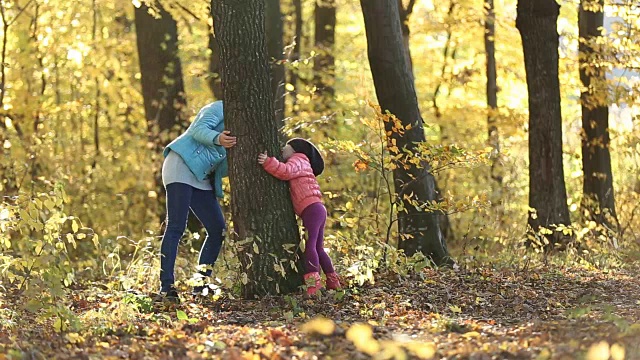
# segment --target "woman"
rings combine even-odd
[[[207,234],[199,255],[199,263],[208,269],[200,272],[205,278],[211,275],[211,268],[218,257],[224,236],[225,221],[216,197],[223,198],[221,179],[227,175],[226,149],[236,145],[236,137],[230,135],[230,131],[224,131],[223,110],[223,101],[217,101],[203,107],[198,113],[192,123],[184,133],[169,144],[164,150],[163,154],[165,158],[162,170],[162,177],[167,195],[167,224],[161,247],[161,289],[156,300],[163,301],[179,302],[178,292],[174,286],[174,269],[179,241],[185,230],[190,209],[206,229]],[[194,288],[194,293],[201,291],[203,286]]]

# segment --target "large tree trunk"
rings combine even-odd
[[[285,91],[285,77],[283,43],[283,22],[280,4],[280,0],[266,0],[266,33],[268,53],[271,66],[271,77],[272,91],[276,117],[276,120],[280,123],[284,119]]]
[[[186,103],[182,73],[181,63],[178,53],[178,38],[176,22],[160,3],[154,4],[159,11],[160,18],[158,20],[149,14],[149,7],[143,3],[135,9],[135,20],[142,89],[146,117],[152,134],[165,133],[177,124],[186,127],[186,118],[183,111]],[[168,138],[156,138],[157,146],[164,146]],[[158,129],[154,129],[157,125]]]
[[[293,292],[302,282],[302,274],[296,274],[289,264],[293,257],[283,248],[287,244],[299,245],[300,237],[291,202],[287,184],[267,174],[257,163],[258,152],[265,151],[272,155],[279,153],[278,126],[275,117],[269,70],[265,29],[265,2],[260,0],[218,0],[213,3],[214,24],[220,45],[223,74],[222,78],[225,103],[225,127],[238,137],[237,145],[229,151],[229,172],[231,188],[231,205],[234,228],[239,244],[246,242],[238,252],[242,264],[249,278],[243,288],[243,295],[247,298],[269,294]],[[275,270],[274,262],[282,267],[282,274]]]
[[[300,60],[303,24],[302,13],[302,0],[292,0],[294,11],[293,9],[294,25],[294,46],[290,58],[291,63]],[[288,76],[289,82],[293,87],[293,90],[289,93],[292,103],[292,110],[294,114],[298,112],[299,108],[297,99],[298,87],[298,69],[292,68],[289,72]]]
[[[398,118],[406,128],[411,125],[403,135],[393,134],[398,148],[416,152],[416,144],[425,141],[423,122],[418,105],[414,81],[408,66],[407,55],[403,41],[397,0],[360,0],[363,12],[368,46],[368,55],[377,96],[383,112],[387,110]],[[398,225],[400,234],[399,245],[409,256],[419,251],[430,257],[438,265],[452,263],[438,220],[438,213],[421,211],[414,206],[403,195],[415,194],[413,199],[422,204],[435,201],[437,197],[434,178],[430,171],[429,163],[422,163],[418,166],[407,162],[410,168],[399,167],[393,171],[394,187],[406,210],[398,213]],[[387,122],[387,131],[392,131],[393,123]]]
[[[537,232],[542,227],[550,229],[557,225],[568,224],[570,220],[568,210],[563,167],[561,102],[558,72],[558,51],[559,39],[556,24],[559,13],[559,6],[555,0],[540,0],[536,1],[518,0],[516,25],[522,37],[529,103],[529,158],[530,182],[529,207],[531,208],[528,223],[532,231]],[[551,244],[558,243],[562,236],[562,232],[555,231],[545,236]]]
[[[317,110],[322,111],[330,107],[334,97],[335,67],[335,59],[333,54],[335,41],[336,11],[336,5],[335,0],[316,0],[315,11],[315,48],[318,53],[315,58],[314,63],[314,80],[320,100],[316,102],[318,106]]]
[[[213,94],[216,99],[223,99],[222,83],[221,74],[220,51],[220,47],[217,40],[216,35],[211,27],[209,34],[208,47],[211,51],[211,55],[209,61],[209,66],[208,83],[209,87]],[[212,0],[213,2],[218,0]]]
[[[486,60],[486,92],[488,112],[487,116],[488,136],[488,143],[492,148],[491,159],[492,157],[491,172],[491,178],[500,183],[502,182],[502,176],[495,174],[499,163],[500,144],[498,128],[496,124],[497,108],[498,108],[497,99],[497,74],[495,54],[495,17],[494,0],[485,0],[484,3],[486,14],[484,27],[485,27],[484,39]]]
[[[601,224],[613,227],[617,222],[616,217],[610,151],[610,141],[608,121],[608,114],[607,93],[604,68],[595,66],[589,62],[597,53],[597,49],[593,49],[594,39],[601,36],[599,28],[603,26],[604,12],[585,10],[585,0],[582,0],[579,13],[580,59],[580,78],[585,89],[581,94],[582,108],[582,159],[584,176],[583,180],[584,206],[589,212],[590,218]],[[607,208],[612,217],[612,221],[608,221],[604,215]],[[599,5],[604,7],[604,0],[599,0]]]

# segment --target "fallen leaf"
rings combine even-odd
[[[84,342],[84,338],[77,333],[73,332],[65,335],[65,338],[69,343],[74,344],[78,344]]]
[[[327,336],[332,334],[335,330],[335,324],[332,320],[321,317],[316,317],[301,326],[300,331],[310,334],[318,334]]]
[[[380,345],[377,340],[373,339],[373,330],[369,325],[360,323],[356,323],[349,328],[346,333],[346,338],[354,343],[354,344],[358,350],[365,353],[369,355],[374,355],[380,351]]]
[[[588,351],[586,356],[586,360],[608,360],[610,355],[610,348],[608,342],[604,341],[595,344],[590,347]]]
[[[610,355],[612,359],[613,360],[624,360],[625,358],[625,348],[619,344],[615,344],[611,345],[610,350]]]
[[[413,353],[417,357],[421,359],[429,359],[433,358],[436,354],[436,347],[434,343],[420,343],[416,342],[414,343],[410,343],[405,345],[409,351]]]
[[[481,334],[479,332],[475,331],[471,331],[463,334],[462,337],[469,339],[473,338],[477,338],[481,336]]]

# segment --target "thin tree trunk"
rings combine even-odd
[[[100,89],[101,84],[99,78],[96,76],[94,79],[96,88],[95,93],[94,118],[93,131],[94,129],[94,143],[95,151],[94,158],[92,163],[92,167],[94,170],[97,164],[100,155],[100,142],[99,125],[99,121],[101,110],[100,104],[101,88]],[[96,41],[96,37],[98,25],[98,8],[96,2],[96,0],[92,0],[92,44],[95,50],[97,46]]]
[[[558,72],[558,52],[559,38],[557,30],[557,20],[559,13],[559,6],[555,0],[540,0],[533,2],[526,0],[518,0],[516,25],[522,37],[529,103],[529,157],[530,183],[529,206],[531,208],[528,223],[532,231],[537,232],[542,228],[552,229],[556,225],[569,224],[569,217],[563,167],[561,102]],[[555,231],[545,235],[550,244],[559,243],[563,238],[562,232]]]
[[[443,86],[445,82],[446,73],[449,66],[449,58],[451,58],[454,62],[457,49],[453,40],[453,31],[450,26],[446,28],[446,38],[445,45],[443,49],[443,62],[441,70],[440,80],[437,84],[433,94],[432,102],[435,112],[435,116],[438,121],[442,118],[442,112],[437,102]],[[450,0],[446,19],[451,20],[454,14],[456,8],[457,2],[453,0]],[[441,124],[441,140],[447,140],[448,136],[445,133],[443,125]]]
[[[334,88],[335,78],[335,59],[333,54],[335,42],[336,10],[336,5],[335,0],[316,0],[315,11],[315,48],[318,53],[315,58],[314,63],[314,82],[317,89],[317,93],[320,97],[320,101],[317,102],[317,111],[323,111],[331,106],[335,92]]]
[[[257,163],[257,153],[266,150],[270,155],[279,154],[278,127],[274,114],[265,31],[265,3],[259,0],[218,0],[213,3],[214,24],[220,45],[223,74],[223,87],[225,103],[225,127],[238,137],[238,144],[228,152],[231,189],[231,204],[234,228],[241,244],[246,241],[238,253],[246,275],[242,292],[245,298],[271,294],[293,292],[301,283],[301,274],[296,274],[289,264],[293,257],[282,248],[287,244],[298,245],[300,238],[291,202],[287,184],[267,174]],[[276,271],[275,267],[283,272]]]
[[[499,161],[500,147],[499,131],[496,122],[497,111],[498,107],[497,100],[497,73],[495,55],[495,17],[494,0],[485,0],[484,3],[486,13],[484,38],[486,61],[486,91],[488,112],[487,116],[488,134],[488,143],[492,148],[491,159],[492,157],[491,174],[491,178],[501,184],[503,178],[495,173]]]
[[[446,38],[445,45],[442,51],[443,59],[439,80],[434,90],[432,100],[435,118],[440,125],[440,129],[441,139],[444,143],[449,137],[441,120],[443,115],[442,111],[438,103],[438,99],[441,93],[442,88],[446,81],[445,77],[447,73],[448,68],[450,68],[449,59],[455,62],[455,56],[457,49],[453,40],[453,31],[452,27],[446,27]],[[439,217],[440,225],[442,233],[445,239],[453,238],[453,229],[449,218],[446,213],[442,213]],[[453,18],[458,2],[452,0],[449,4],[447,15],[448,21]],[[443,200],[442,191],[436,180],[435,187],[437,196],[436,200],[439,202]]]
[[[595,38],[601,36],[599,28],[603,26],[604,10],[596,11],[585,10],[586,0],[582,0],[579,13],[580,59],[580,79],[585,89],[581,92],[582,112],[582,159],[584,175],[583,180],[584,208],[589,211],[589,217],[598,223],[613,227],[617,224],[616,216],[612,175],[608,118],[607,94],[605,74],[604,68],[595,66],[588,61],[597,54],[597,50],[592,47]],[[609,221],[605,215],[606,208],[614,221]],[[603,7],[605,0],[599,0],[598,4]]]
[[[409,19],[413,11],[415,4],[416,0],[410,0],[405,8],[402,0],[398,0],[399,13],[402,29],[403,42],[405,49],[407,53],[407,57],[409,69],[413,76],[413,66],[410,48],[410,34]]]
[[[266,33],[268,53],[271,69],[271,76],[272,90],[276,119],[281,124],[284,118],[285,92],[285,77],[283,43],[283,22],[280,4],[280,0],[266,0],[265,4],[266,20]]]
[[[165,191],[162,181],[160,160],[162,149],[172,138],[172,129],[177,126],[178,130],[184,130],[188,125],[186,115],[186,100],[180,59],[178,53],[177,23],[159,2],[155,4],[161,17],[157,19],[148,13],[149,7],[143,2],[139,8],[136,7],[134,13],[142,92],[149,137],[155,148],[155,155],[153,159],[158,163],[154,175],[156,193],[161,194]],[[200,229],[199,224],[191,218],[188,225],[190,230]],[[161,223],[165,219],[166,213],[158,213],[158,218]]]
[[[45,70],[42,53],[40,49],[40,43],[38,40],[40,15],[41,17],[40,8],[41,5],[35,2],[34,13],[31,23],[32,29],[30,39],[33,43],[35,54],[40,72],[40,84],[39,95],[30,101],[37,103],[34,119],[32,137],[31,153],[29,157],[31,160],[31,190],[32,194],[35,194],[36,188],[36,180],[39,176],[42,166],[39,159],[37,150],[40,137],[40,126],[44,121],[42,113],[42,105],[47,84],[47,72]]]
[[[416,144],[425,141],[423,122],[418,105],[414,81],[408,66],[407,53],[404,46],[397,0],[360,0],[363,12],[368,46],[368,55],[377,96],[383,112],[388,111],[396,116],[406,129],[402,136],[395,132],[393,136],[398,148],[414,152],[418,151]],[[452,260],[448,253],[443,235],[439,224],[437,212],[426,212],[416,208],[404,195],[412,194],[421,205],[436,201],[437,197],[434,178],[430,171],[429,163],[424,162],[418,165],[407,162],[408,170],[401,166],[393,170],[394,189],[406,210],[398,213],[398,225],[400,234],[399,247],[409,256],[419,251],[430,257],[438,265],[451,264]],[[393,123],[388,121],[386,131],[392,131]]]
[[[10,23],[6,17],[5,6],[3,1],[0,5],[0,13],[3,25],[2,42],[2,46],[0,58],[0,109],[4,111],[4,101],[6,90],[5,83],[6,85],[6,57],[8,34]],[[5,122],[1,122],[3,127]]]
[[[141,81],[146,117],[152,134],[165,132],[173,128],[177,123],[186,128],[186,118],[183,111],[186,104],[181,64],[178,54],[177,23],[159,2],[155,4],[160,13],[161,18],[157,19],[150,15],[148,6],[143,3],[139,8],[135,8],[135,19],[137,42],[141,75]],[[155,136],[158,146],[164,146],[168,139],[159,139]],[[154,130],[157,125],[158,129]]]
[[[6,76],[6,55],[8,36],[9,28],[24,12],[31,3],[29,0],[24,6],[20,7],[14,4],[13,8],[18,10],[17,14],[10,20],[7,16],[7,8],[4,2],[0,2],[0,18],[2,21],[3,26],[2,47],[0,59],[0,110],[3,110],[5,94]],[[38,5],[36,2],[36,8]]]
[[[22,15],[31,2],[30,1],[23,6],[11,20],[7,16],[7,8],[4,2],[0,2],[0,18],[2,21],[2,47],[0,51],[0,116],[8,117],[13,121],[12,125],[16,132],[19,138],[23,138],[23,131],[21,126],[18,121],[16,121],[17,116],[4,111],[4,102],[6,91],[6,85],[7,47],[10,26]],[[0,145],[3,145],[9,130],[4,121],[0,121]],[[10,191],[7,193],[13,193],[13,190],[17,190],[18,187],[11,186],[11,181],[16,182],[15,179],[10,179],[6,175],[2,182],[5,183],[4,189]],[[3,175],[8,173],[2,169]],[[0,185],[0,189],[4,186]],[[5,130],[7,133],[5,136]],[[23,118],[23,116],[18,117]]]

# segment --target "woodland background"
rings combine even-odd
[[[99,0],[0,0],[0,145],[3,151],[0,160],[0,358],[163,358],[325,358],[574,358],[605,359],[640,358],[639,280],[640,136],[638,107],[640,60],[640,7],[632,1],[560,1],[557,20],[553,14],[556,1],[541,1],[533,8],[519,1],[487,0],[413,1],[371,0],[370,4],[397,7],[400,27],[410,62],[401,66],[412,75],[425,140],[404,159],[394,141],[411,129],[380,110],[370,62],[363,11],[369,1],[243,0],[236,4],[260,4],[270,68],[273,113],[264,117],[282,127],[281,140],[292,136],[311,138],[325,154],[327,171],[319,178],[329,212],[325,243],[348,287],[316,301],[274,291],[254,298],[251,286],[260,276],[246,267],[246,253],[266,254],[261,241],[229,235],[215,269],[217,287],[213,300],[202,305],[186,301],[176,308],[158,309],[151,302],[159,270],[159,248],[165,209],[162,185],[158,185],[163,146],[184,130],[200,107],[223,96],[221,77],[225,56],[215,35],[211,8],[232,6],[230,1],[154,2]],[[436,216],[450,256],[443,262],[406,247],[413,239],[398,225],[403,209],[426,204],[422,211]],[[414,157],[430,165],[438,190],[427,204],[412,194],[397,201],[392,178]],[[204,233],[194,221],[182,240],[177,268],[181,288],[187,289]],[[558,72],[526,72],[522,36],[526,16],[533,16],[531,42],[547,45],[526,56],[549,61],[558,39]],[[268,264],[270,276],[296,278],[294,250]],[[232,208],[233,171],[223,202],[229,227],[242,226],[242,215]],[[554,76],[559,85],[559,105],[549,100]],[[250,92],[237,80],[233,91]],[[544,184],[545,169],[554,175]]]

